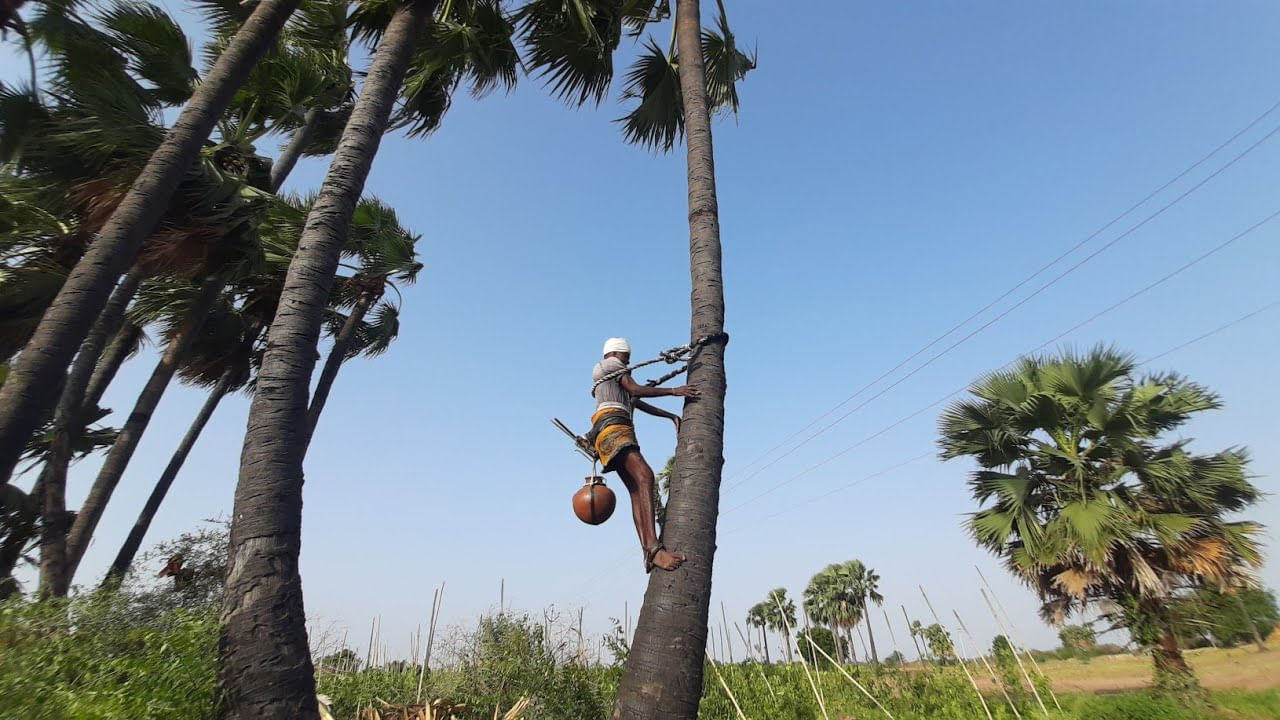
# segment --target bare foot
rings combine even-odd
[[[660,549],[655,555],[652,561],[652,566],[668,571],[673,571],[682,565],[686,560],[686,556],[681,553],[668,551],[664,549]]]

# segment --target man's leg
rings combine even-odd
[[[642,548],[646,550],[658,543],[654,510],[652,499],[655,477],[653,471],[638,448],[631,448],[624,451],[617,471],[630,495],[633,518]],[[664,570],[675,570],[686,560],[683,554],[664,550],[659,551],[653,558],[653,565]]]

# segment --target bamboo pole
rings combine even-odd
[[[802,667],[819,704],[824,720],[830,720],[825,704],[824,698],[818,688],[817,684],[809,671],[808,664],[802,656]],[[785,613],[776,596],[774,599],[781,616],[785,631],[789,634],[790,630],[785,618]],[[812,645],[812,639],[809,633],[806,633],[806,639],[807,637]],[[816,656],[815,658],[815,671],[816,669]]]
[[[886,610],[882,605],[882,611],[894,648],[895,652],[900,652],[896,639],[896,635],[892,629],[892,625]]]
[[[722,618],[722,635],[725,636],[727,640],[728,656],[730,664],[734,663],[732,648],[732,640],[728,633],[727,613],[726,612],[724,602],[721,602]]]
[[[958,613],[953,608],[953,613],[963,633],[968,637],[975,647],[975,653],[987,670],[996,686],[1000,689],[1002,694],[1016,717],[1021,720],[1021,714],[998,676],[984,655],[980,652],[980,648],[975,637],[970,632]]]
[[[984,697],[979,689],[975,680],[969,670],[962,655],[958,654],[957,659],[966,677],[971,684],[980,702],[988,720],[993,720],[993,717]],[[922,586],[918,586],[929,610],[936,623],[941,627],[942,624],[938,616]]]
[[[735,709],[740,720],[747,720],[736,698],[725,681],[719,670],[717,664],[708,652],[706,655],[721,685],[730,699]]]
[[[821,654],[832,663],[833,666],[851,683],[867,697],[892,720],[893,716],[875,697],[836,661],[816,644],[810,635],[806,634],[806,639],[814,650]]]
[[[1010,628],[1013,632],[1012,640],[1016,641],[1031,662],[1037,674],[1047,678],[1034,656],[1030,651],[1030,646],[1023,640],[998,597],[980,569],[975,564],[975,569],[994,600],[997,607],[1007,621]],[[1063,710],[1051,686],[1047,686],[1050,696],[1058,710]],[[1015,656],[1018,648],[1015,645]]]
[[[918,641],[914,632],[911,620],[905,608],[905,605],[900,605],[902,610],[909,635],[917,651],[917,657],[919,662],[923,665],[927,663]]]
[[[1038,691],[1034,682],[1027,671],[1016,649],[1009,638],[1008,632],[996,611],[985,591],[980,588],[980,592],[996,622],[998,628],[1010,643],[1016,661],[1033,694],[1046,717],[1049,715],[1046,707]]]

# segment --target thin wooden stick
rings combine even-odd
[[[953,613],[963,633],[968,637],[975,647],[975,653],[987,670],[991,677],[994,683],[999,689],[1012,710],[1015,716],[1020,720],[1022,716],[1004,685],[984,655],[980,652],[980,648],[975,637],[970,632],[958,613],[953,608]]]
[[[868,690],[855,679],[837,662],[814,642],[810,634],[806,634],[806,639],[814,650],[830,661],[835,668],[842,674],[859,690],[867,697],[892,720],[893,716]]]
[[[722,634],[726,636],[728,652],[728,656],[730,664],[734,663],[732,648],[732,641],[731,636],[728,635],[728,629],[727,616],[723,600],[721,603],[722,617]]]
[[[373,659],[374,638],[376,627],[376,615],[371,621],[370,637],[365,658],[365,663],[367,667],[371,667]]]
[[[1033,694],[1046,717],[1048,717],[1048,711],[1035,685],[1025,667],[1015,647],[1013,653],[1017,663]],[[985,590],[980,588],[980,592],[996,622],[998,628],[1010,643],[1011,647],[1013,641],[1009,639],[1009,635],[1007,630],[1002,622]]]
[[[882,605],[881,609],[892,641],[894,646],[895,652],[900,652],[894,631],[892,629],[892,625],[887,614],[887,610]]]
[[[962,655],[958,654],[957,659],[966,677],[970,682],[989,720],[993,720],[993,717],[984,697],[979,689],[975,680],[969,670]],[[938,616],[922,586],[918,586],[923,597],[936,623],[941,627],[942,624]],[[963,645],[961,649],[963,652]]]
[[[975,569],[994,600],[996,605],[1007,621],[1010,628],[1013,632],[1013,638],[1030,660],[1037,673],[1042,676],[1047,677],[1030,651],[1029,645],[1023,640],[998,597],[979,568],[975,564]],[[1046,686],[1058,711],[1062,710],[1061,706],[1051,685]]]
[[[827,711],[823,697],[818,688],[818,687],[809,671],[808,665],[802,657],[802,666],[820,707],[824,720],[830,720]],[[785,619],[785,613],[777,597],[773,597],[780,612],[785,631],[789,634],[789,625]],[[806,632],[806,637],[812,642],[811,635]],[[815,659],[815,670],[816,668],[816,657]]]
[[[723,678],[715,661],[708,652],[706,655],[720,683],[729,697],[735,709],[740,720],[747,720],[736,698]]]
[[[919,643],[914,632],[911,620],[905,608],[905,605],[901,605],[901,607],[907,627],[909,635],[917,651],[917,657],[919,662],[923,665],[927,665],[927,662],[922,651]]]

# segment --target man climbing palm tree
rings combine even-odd
[[[698,388],[687,385],[675,388],[650,387],[637,384],[628,370],[631,349],[626,339],[610,338],[603,347],[603,359],[593,370],[593,394],[596,406],[588,439],[592,444],[602,464],[604,472],[617,471],[630,494],[633,518],[644,553],[644,566],[647,573],[655,567],[670,571],[679,567],[686,560],[683,554],[666,550],[657,536],[653,503],[654,472],[641,453],[634,429],[632,414],[635,409],[673,421],[678,432],[681,420],[679,416],[646,403],[641,399],[668,396],[695,398],[699,396]]]

